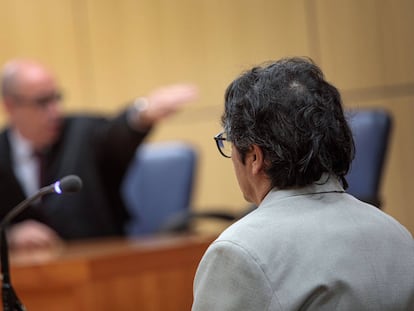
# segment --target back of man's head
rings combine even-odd
[[[337,89],[325,80],[322,72],[310,59],[302,58],[287,58],[260,67],[256,67],[244,73],[230,84],[226,91],[225,98],[225,109],[222,119],[223,125],[229,139],[237,149],[243,161],[246,153],[253,144],[258,145],[264,153],[267,173],[273,186],[281,189],[305,186],[319,180],[324,172],[336,175],[342,179],[346,188],[346,183],[344,179],[354,155],[354,145],[351,131],[344,117],[340,95]]]

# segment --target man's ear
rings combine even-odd
[[[255,175],[259,174],[263,169],[264,165],[264,157],[262,149],[258,146],[256,145],[252,145],[252,148],[250,152],[251,160],[252,161],[251,164],[252,174]]]

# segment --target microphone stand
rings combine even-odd
[[[28,198],[23,201],[9,212],[3,219],[0,224],[0,242],[1,246],[0,250],[2,282],[2,295],[3,311],[26,311],[25,307],[20,301],[15,292],[11,283],[10,273],[9,268],[9,264],[8,245],[6,233],[6,228],[10,221],[16,216],[29,206],[30,203],[36,200],[46,194],[55,192],[54,184],[43,188],[39,190],[36,194]]]
[[[11,283],[9,268],[9,263],[8,246],[6,234],[6,229],[11,220],[28,207],[30,203],[47,194],[54,193],[59,194],[79,191],[82,186],[81,179],[75,175],[69,175],[50,185],[42,188],[36,193],[26,199],[9,211],[0,223],[0,251],[2,282],[2,293],[3,311],[26,311],[25,307],[21,303],[14,290]]]
[[[24,311],[26,310],[24,306],[20,301],[15,292],[12,286],[10,278],[9,267],[8,249],[6,233],[3,227],[0,232],[1,236],[1,263],[2,285],[2,293],[3,311]]]

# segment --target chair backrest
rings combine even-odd
[[[380,184],[383,173],[383,169],[387,151],[389,145],[392,120],[390,113],[384,110],[378,109],[363,109],[359,110],[351,110],[347,112],[348,123],[353,133],[355,145],[355,157],[350,170],[346,177],[349,187],[346,191],[361,200],[372,204],[380,208],[381,207]]]
[[[164,142],[162,143],[147,143],[138,148],[135,157],[131,163],[121,187],[121,192],[127,208],[131,216],[130,222],[127,224],[126,231],[129,236],[135,236],[153,234],[163,230],[163,226],[178,214],[185,212],[189,207],[191,199],[196,168],[197,154],[193,146],[180,142]]]

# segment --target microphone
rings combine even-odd
[[[78,176],[74,175],[68,175],[60,180],[49,186],[49,187],[53,187],[54,192],[58,194],[79,192],[78,191],[82,188],[82,182],[80,178]]]
[[[9,211],[0,223],[0,253],[1,265],[2,287],[2,295],[3,311],[25,311],[26,309],[17,296],[11,284],[9,269],[8,246],[6,234],[6,228],[10,221],[28,207],[30,203],[47,194],[55,193],[58,194],[71,193],[79,191],[82,187],[82,181],[77,175],[69,175],[48,186],[42,188],[36,193],[26,199]]]
[[[27,198],[11,210],[9,212],[2,220],[0,223],[0,230],[4,229],[9,223],[13,219],[29,206],[29,204],[41,197],[47,194],[55,193],[57,194],[61,194],[78,192],[82,187],[82,181],[78,176],[74,175],[68,175],[48,186],[41,188],[38,192],[31,196]]]

